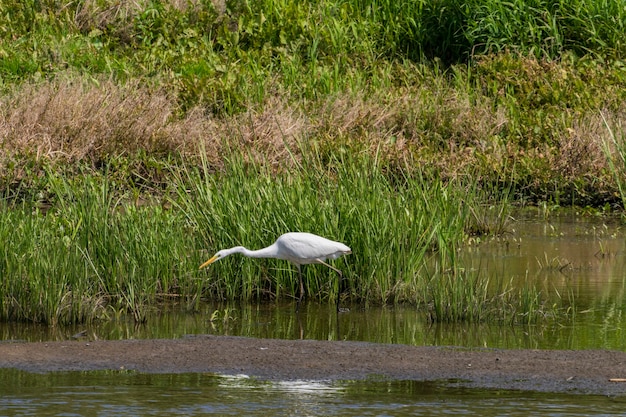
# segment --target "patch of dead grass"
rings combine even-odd
[[[229,139],[229,143],[242,151],[245,156],[253,162],[271,166],[273,170],[280,170],[288,168],[301,160],[301,147],[299,142],[305,138],[310,126],[302,111],[298,107],[290,105],[278,97],[269,97],[261,110],[250,109],[244,113],[236,116],[221,119],[221,126],[216,127],[221,136]]]
[[[598,173],[607,167],[607,160],[602,139],[607,131],[600,114],[592,113],[579,120],[574,120],[570,126],[559,132],[556,132],[557,148],[553,160],[551,164],[556,172],[560,173],[565,179],[575,179],[593,173]]]
[[[121,86],[109,80],[89,81],[77,76],[23,85],[11,95],[0,98],[0,169],[9,161],[24,155],[57,162],[99,161],[116,155],[132,155],[137,152],[159,155],[175,153],[192,160],[204,149],[209,164],[215,169],[221,169],[229,154],[237,152],[250,162],[267,166],[273,171],[288,170],[301,161],[303,149],[309,149],[309,142],[314,142],[325,152],[334,152],[341,146],[353,152],[368,153],[403,169],[418,169],[428,164],[448,176],[462,175],[480,168],[489,172],[503,172],[519,160],[539,161],[559,178],[570,180],[597,177],[608,168],[603,146],[607,130],[599,113],[587,113],[568,125],[564,118],[561,129],[554,132],[555,145],[549,148],[523,150],[518,143],[507,142],[507,120],[505,114],[484,97],[470,97],[452,89],[441,89],[431,86],[415,86],[368,97],[357,94],[343,94],[321,102],[293,104],[286,95],[269,96],[261,106],[251,106],[246,112],[231,116],[215,117],[199,106],[182,115],[174,94],[146,87],[136,80]],[[610,114],[608,120],[623,120],[623,114]],[[531,164],[527,172],[533,176]]]
[[[133,22],[137,15],[143,11],[148,3],[148,0],[86,0],[78,5],[74,17],[74,22],[79,30],[84,33],[88,33],[94,30],[99,30],[103,32],[113,30],[116,36],[123,42],[130,42],[132,38],[132,32]]]
[[[420,163],[416,157],[421,154],[431,154],[434,150],[439,154],[431,163],[439,164],[444,171],[451,172],[468,165],[475,164],[475,152],[504,153],[500,137],[508,122],[503,111],[494,107],[490,100],[474,101],[456,91],[448,89],[434,89],[428,86],[416,86],[410,89],[401,89],[365,99],[361,95],[337,97],[323,105],[314,123],[317,137],[327,138],[380,157],[408,168]]]
[[[315,141],[331,151],[342,145],[408,167],[412,166],[412,156],[425,148],[438,147],[439,142],[443,143],[458,166],[472,161],[466,157],[466,148],[487,150],[488,144],[506,122],[501,113],[491,111],[491,103],[471,104],[468,97],[428,90],[411,91],[405,90],[365,99],[362,95],[340,95],[321,103],[314,103],[307,108],[303,105],[289,103],[286,96],[271,96],[260,106],[250,108],[241,114],[216,118],[198,106],[181,117],[175,98],[160,90],[152,90],[135,81],[121,86],[109,80],[91,82],[76,78],[23,85],[14,95],[3,98],[0,116],[0,159],[19,155],[31,155],[56,161],[99,160],[114,155],[131,155],[138,151],[156,154],[174,152],[193,158],[202,146],[206,151],[209,163],[217,168],[221,167],[228,152],[236,150],[251,162],[268,165],[274,170],[288,169],[302,159],[302,141]]]
[[[279,167],[287,165],[298,152],[297,142],[306,130],[305,121],[300,111],[276,98],[268,100],[261,110],[252,109],[239,115],[214,119],[199,106],[180,116],[176,100],[164,92],[150,89],[134,82],[121,86],[109,81],[95,83],[73,78],[73,80],[60,80],[24,85],[14,94],[0,100],[0,161],[24,155],[71,163],[82,161],[96,161],[119,155],[131,155],[139,151],[154,154],[178,153],[191,158],[202,148],[206,151],[209,163],[217,167],[222,166],[227,148],[238,149],[252,161]]]
[[[112,154],[129,154],[141,150],[154,153],[161,153],[185,149],[189,142],[195,142],[201,139],[210,121],[193,111],[182,119],[177,117],[178,109],[174,101],[165,92],[148,90],[137,83],[120,86],[110,81],[91,83],[76,79],[54,81],[24,85],[15,94],[3,98],[0,119],[0,158],[18,154],[34,155],[38,158],[61,159],[72,163],[86,158],[99,159]]]

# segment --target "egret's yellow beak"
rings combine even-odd
[[[201,269],[209,265],[218,259],[218,257],[219,256],[215,255],[214,256],[200,266],[199,269]]]

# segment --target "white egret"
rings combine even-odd
[[[271,245],[265,248],[258,250],[250,250],[242,246],[235,247],[221,250],[199,267],[201,269],[220,259],[235,253],[239,253],[247,257],[254,258],[275,258],[289,261],[295,264],[298,269],[300,288],[300,296],[298,300],[296,310],[298,309],[304,293],[304,289],[301,270],[301,265],[315,263],[324,265],[337,272],[341,285],[342,272],[338,269],[325,262],[328,259],[332,260],[344,255],[351,253],[351,249],[343,243],[330,240],[314,234],[302,232],[290,232],[282,235]],[[339,294],[337,300],[337,309],[339,309]]]

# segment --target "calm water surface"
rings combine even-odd
[[[428,325],[423,314],[410,307],[376,307],[350,304],[350,312],[336,316],[332,306],[305,304],[299,317],[294,314],[294,304],[228,305],[206,304],[191,314],[183,304],[154,311],[146,324],[137,325],[129,320],[66,328],[51,328],[21,324],[0,324],[0,340],[67,340],[80,332],[83,339],[175,338],[191,334],[219,334],[269,338],[339,340],[350,340],[421,345],[448,345],[472,347],[561,349],[587,349],[596,348],[626,350],[626,276],[625,235],[617,222],[580,216],[550,217],[549,222],[521,216],[511,225],[512,233],[502,238],[484,241],[470,247],[462,254],[466,267],[490,274],[490,279],[533,284],[545,291],[557,291],[565,297],[576,298],[578,313],[566,322],[521,326],[474,324]],[[242,376],[227,377],[208,374],[148,375],[129,372],[83,372],[34,374],[13,370],[0,370],[0,415],[286,415],[399,416],[420,415],[515,416],[544,415],[549,416],[624,415],[626,400],[622,398],[452,388],[447,384],[406,381],[306,381],[282,383],[259,381]]]
[[[195,415],[295,416],[445,416],[449,415],[478,416],[586,416],[592,414],[598,416],[612,416],[623,415],[626,404],[625,399],[588,396],[451,388],[436,383],[409,381],[264,382],[241,376],[224,377],[207,374],[152,375],[127,372],[79,372],[36,374],[11,370],[0,372],[0,415],[73,416],[118,416],[141,415],[146,416]]]

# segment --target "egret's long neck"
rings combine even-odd
[[[232,253],[239,253],[247,257],[254,258],[277,258],[277,248],[274,244],[265,248],[257,250],[250,250],[244,247],[239,246],[231,249]]]

